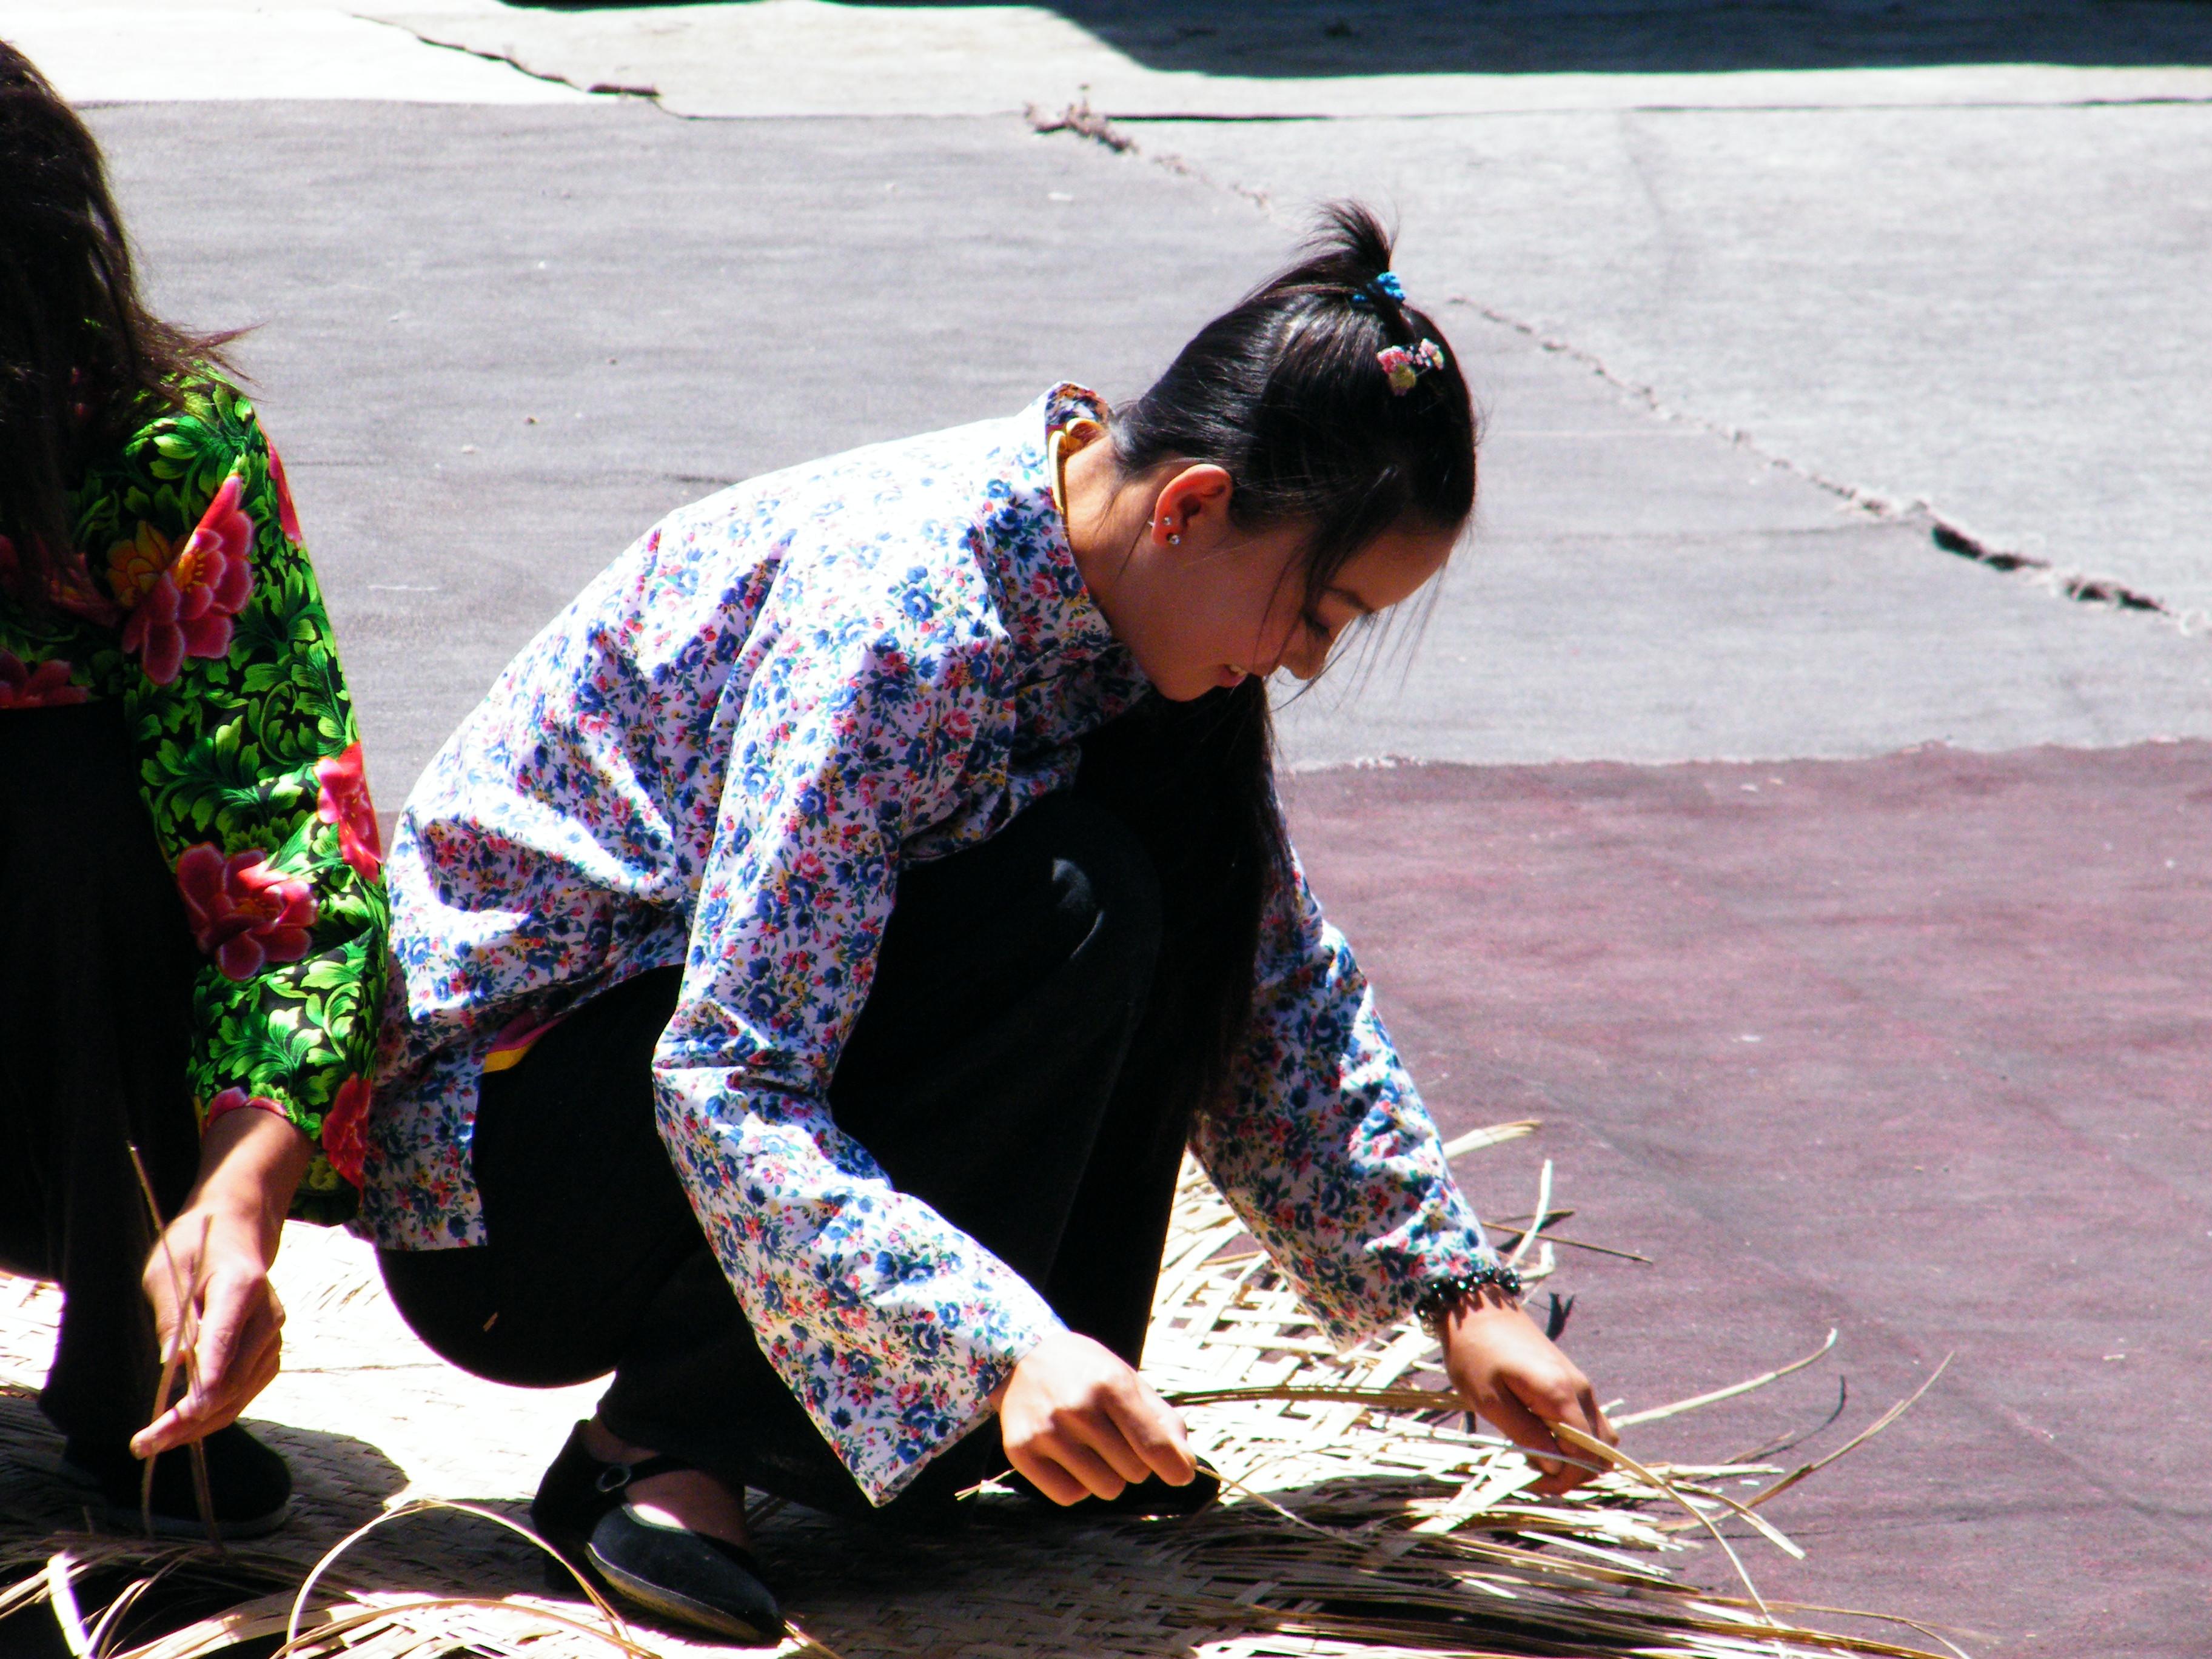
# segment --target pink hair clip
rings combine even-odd
[[[1411,348],[1392,345],[1377,352],[1377,362],[1384,370],[1394,395],[1403,396],[1413,389],[1421,374],[1429,370],[1443,368],[1446,361],[1442,349],[1434,340],[1425,338]]]

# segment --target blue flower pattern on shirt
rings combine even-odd
[[[395,968],[366,1166],[362,1225],[386,1247],[419,1250],[482,1243],[483,1224],[468,1159],[482,1063],[501,1033],[547,1018],[643,970],[681,964],[682,995],[653,1060],[659,1128],[706,1234],[765,1352],[870,1498],[882,1503],[988,1413],[988,1395],[1059,1322],[1028,1283],[923,1203],[893,1188],[872,1156],[833,1124],[826,1088],[870,985],[900,867],[986,840],[1030,802],[1073,781],[1079,738],[1133,706],[1148,688],[1085,588],[1050,490],[1048,434],[1102,409],[1091,393],[1063,385],[1018,416],[865,449],[741,484],[666,518],[599,578],[517,658],[430,766],[403,812],[391,861]],[[1322,921],[1300,874],[1272,903],[1255,1027],[1229,1097],[1202,1115],[1194,1150],[1334,1336],[1346,1340],[1403,1314],[1425,1284],[1490,1258],[1342,937]]]

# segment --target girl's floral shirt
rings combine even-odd
[[[181,406],[149,420],[112,459],[92,467],[70,499],[76,545],[35,617],[15,546],[0,535],[0,714],[104,700],[119,703],[137,755],[137,782],[204,961],[193,988],[190,1088],[203,1124],[229,1110],[255,1107],[282,1115],[316,1144],[316,1156],[294,1200],[294,1215],[330,1224],[354,1214],[379,1013],[384,999],[388,915],[378,834],[349,699],[281,465],[246,398],[211,377],[184,386]]]
[[[468,1151],[480,1074],[491,1048],[639,971],[681,963],[681,999],[653,1057],[659,1125],[707,1235],[763,1350],[865,1491],[881,1503],[988,1413],[987,1396],[1060,1322],[1030,1285],[886,1176],[833,1121],[826,1087],[868,988],[901,867],[988,838],[1030,803],[1073,781],[1079,737],[1133,706],[1148,687],[1084,587],[1050,490],[1048,433],[1102,408],[1090,392],[1063,385],[1020,416],[864,450],[744,483],[669,516],[600,576],[522,653],[434,761],[402,813],[392,855],[395,972],[369,1141],[363,1222],[386,1246],[423,1250],[483,1239]],[[1493,1261],[1342,936],[1325,922],[1300,875],[1271,905],[1255,1025],[1230,1094],[1201,1115],[1193,1149],[1335,1339],[1345,1342],[1405,1314],[1425,1284]]]

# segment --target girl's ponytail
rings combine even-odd
[[[1392,240],[1371,211],[1354,203],[1328,205],[1302,258],[1203,328],[1147,392],[1113,415],[1109,426],[1118,470],[1127,478],[1166,463],[1219,465],[1231,477],[1231,519],[1247,531],[1293,523],[1309,527],[1292,577],[1316,594],[1376,536],[1407,522],[1456,532],[1473,514],[1478,434],[1469,391],[1440,328],[1407,299],[1391,269]],[[1174,1023],[1166,1047],[1182,1068],[1161,1085],[1200,1106],[1223,1088],[1251,1018],[1261,918],[1270,892],[1289,876],[1290,856],[1273,790],[1272,726],[1265,684],[1252,680],[1180,705],[1156,696],[1087,741],[1081,787],[1121,813],[1148,844],[1161,877],[1166,926],[1153,1018]]]

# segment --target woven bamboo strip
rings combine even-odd
[[[1443,1659],[1446,1656],[1915,1656],[1923,1650],[1802,1629],[1743,1600],[1686,1587],[1674,1573],[1698,1547],[1666,1517],[1689,1510],[1747,1539],[1738,1512],[1699,1483],[1783,1474],[1760,1466],[1674,1467],[1638,1452],[1646,1475],[1616,1468],[1565,1498],[1531,1499],[1529,1467],[1506,1442],[1470,1430],[1455,1400],[1416,1384],[1442,1370],[1430,1334],[1409,1322],[1338,1353],[1195,1167],[1187,1164],[1176,1194],[1145,1368],[1170,1397],[1238,1392],[1187,1406],[1192,1443],[1229,1481],[1222,1504],[1180,1523],[1109,1522],[1050,1516],[986,1489],[964,1532],[918,1539],[858,1531],[787,1505],[761,1519],[756,1542],[805,1638],[785,1644],[785,1654],[1019,1659],[1063,1655],[1254,1659]],[[293,1230],[277,1273],[289,1310],[287,1372],[262,1403],[299,1477],[300,1517],[283,1536],[211,1565],[204,1553],[116,1537],[64,1536],[82,1512],[36,1474],[1,1473],[0,1610],[46,1613],[48,1559],[66,1547],[72,1592],[86,1607],[112,1608],[134,1577],[228,1572],[243,1606],[115,1659],[218,1659],[241,1643],[283,1631],[283,1612],[328,1546],[394,1503],[424,1496],[469,1499],[514,1521],[586,1389],[554,1399],[490,1388],[444,1367],[415,1344],[383,1295],[369,1251],[342,1235]],[[529,1659],[602,1659],[619,1648],[587,1605],[540,1597],[528,1547],[472,1516],[423,1510],[374,1530],[331,1567],[303,1611],[301,1659],[440,1659],[462,1653]],[[52,1455],[29,1395],[50,1352],[58,1302],[49,1289],[0,1279],[0,1444],[20,1466]],[[1513,1123],[1462,1138],[1455,1148],[1492,1155],[1534,1127]],[[633,1624],[633,1638],[670,1659],[706,1649]],[[1539,1234],[1523,1263],[1532,1279],[1554,1269]]]

